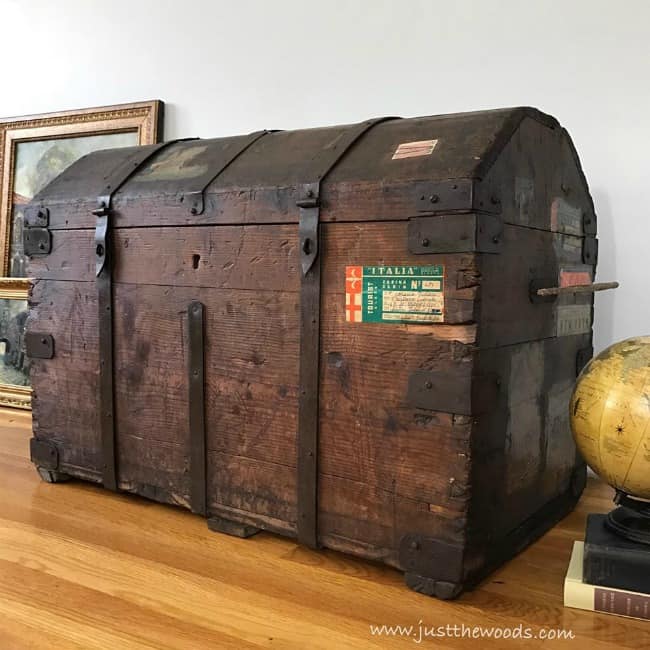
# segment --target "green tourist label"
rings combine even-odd
[[[346,266],[346,322],[423,323],[443,322],[444,318],[444,265],[433,266]]]

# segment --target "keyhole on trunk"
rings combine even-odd
[[[193,269],[197,270],[199,266],[200,256],[199,254],[193,254],[192,259],[192,265]]]
[[[303,251],[306,255],[310,255],[312,250],[312,242],[310,238],[305,238],[303,242]]]

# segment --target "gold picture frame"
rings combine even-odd
[[[7,314],[16,310],[8,301],[17,300],[27,301],[30,280],[24,276],[25,258],[22,249],[22,207],[55,176],[81,156],[97,149],[124,146],[152,144],[162,141],[164,103],[158,100],[140,102],[0,119],[0,405],[30,409],[31,389],[27,386],[10,384],[3,380],[3,365],[7,354],[6,347],[17,343],[4,340],[9,336],[1,331]],[[6,367],[5,374],[12,375]]]

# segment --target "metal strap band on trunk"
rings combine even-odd
[[[190,460],[190,503],[192,512],[207,517],[207,491],[205,409],[204,370],[204,307],[201,302],[195,301],[188,306],[188,335],[189,343],[188,366],[189,406]]]
[[[116,491],[118,487],[116,462],[114,385],[113,370],[112,268],[110,237],[110,218],[112,210],[112,201],[115,194],[123,185],[134,174],[160,150],[176,141],[134,148],[117,168],[105,179],[106,183],[98,198],[98,208],[92,212],[97,218],[95,234],[96,274],[96,282],[98,306],[99,372],[99,415],[103,462],[102,473],[104,486],[108,489]]]
[[[184,191],[185,202],[191,214],[196,215],[203,213],[205,203],[204,198],[206,189],[240,156],[256,142],[264,136],[274,131],[262,130],[244,136],[230,148],[223,150],[216,149],[211,153],[216,154],[216,159],[208,162],[207,171],[197,178],[191,180],[191,186]]]
[[[196,300],[188,306],[189,360],[188,370],[189,402],[190,486],[190,503],[192,512],[207,517],[207,473],[205,407],[204,331],[204,305]],[[215,149],[211,151],[211,157],[206,161],[207,171],[197,178],[190,180],[190,184],[182,189],[185,204],[192,215],[202,214],[205,207],[205,193],[208,187],[240,156],[256,142],[271,131],[264,130],[252,133],[237,139],[235,143],[231,143],[223,149]]]
[[[379,123],[396,118],[383,117],[366,121],[351,127],[314,159],[307,177],[314,179],[300,188],[297,204],[300,213],[299,226],[299,241],[302,271],[300,295],[300,347],[299,400],[297,452],[297,536],[300,543],[316,549],[318,545],[318,453],[319,397],[320,329],[320,290],[321,266],[319,252],[319,232],[321,183],[351,147],[368,131]]]

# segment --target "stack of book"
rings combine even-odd
[[[605,525],[606,515],[597,515],[591,514],[588,518],[585,542],[575,542],[564,586],[564,602],[565,606],[614,614],[641,619],[650,619],[650,547],[626,540],[612,532]]]

